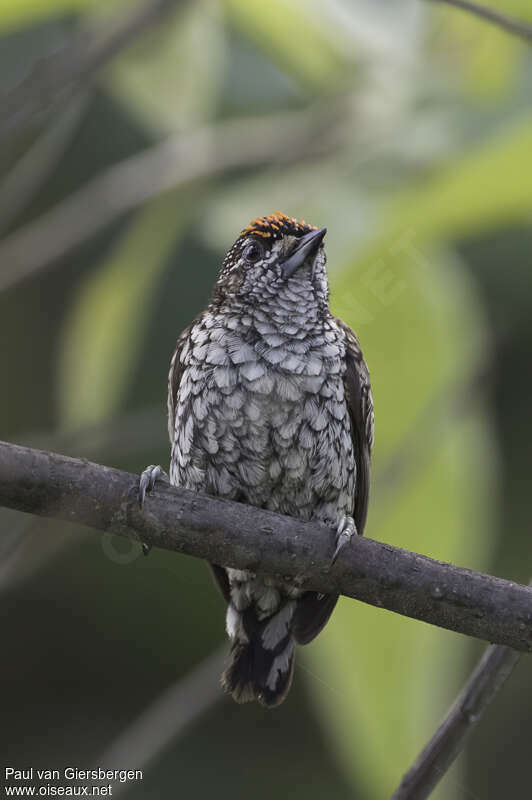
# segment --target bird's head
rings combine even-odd
[[[279,211],[267,216],[255,219],[243,230],[225,257],[216,286],[216,297],[223,302],[235,300],[253,305],[274,301],[276,297],[302,293],[312,297],[316,305],[326,305],[328,300],[328,284],[325,266],[326,258],[323,244],[326,228],[320,229],[285,215]]]

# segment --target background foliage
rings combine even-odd
[[[278,209],[326,227],[333,309],[357,330],[372,373],[377,423],[374,482],[367,534],[428,555],[525,582],[531,573],[528,505],[530,416],[532,137],[532,53],[524,44],[454,9],[418,0],[374,3],[369,0],[251,0],[181,2],[168,20],[124,50],[101,74],[96,86],[8,142],[0,157],[0,261],[13,237],[27,234],[36,220],[104,170],[168,139],[188,136],[187,164],[177,161],[175,187],[122,214],[112,213],[116,196],[107,198],[110,224],[0,294],[1,369],[0,436],[138,471],[150,462],[167,463],[165,404],[167,366],[177,334],[205,304],[223,254],[249,219]],[[3,750],[8,764],[88,767],[143,709],[223,640],[223,608],[203,564],[173,554],[155,551],[145,560],[128,545],[5,512],[1,515],[0,584],[5,655],[2,660]],[[380,799],[389,794],[446,709],[480,650],[481,644],[344,599],[319,640],[301,651],[294,689],[286,705],[271,714],[222,699],[168,746],[129,794],[138,799],[175,793],[222,797],[285,796]],[[526,795],[529,784],[528,752],[532,731],[532,676],[526,659],[438,794],[439,800]],[[0,85],[7,92],[79,30],[103,30],[131,4],[75,0],[4,0],[0,5]],[[498,9],[532,20],[530,5],[523,0],[499,0]],[[231,167],[226,169],[219,133],[230,122]],[[182,183],[179,175],[196,166],[201,174]],[[34,247],[22,253],[39,266],[40,251]],[[118,197],[129,189],[124,178],[112,186]],[[294,124],[303,132],[294,147]],[[255,146],[255,156],[238,158]]]

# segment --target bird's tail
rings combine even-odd
[[[231,641],[230,662],[222,677],[222,686],[236,701],[241,703],[256,700],[268,707],[279,705],[285,698],[290,688],[293,673],[295,641],[291,629],[292,620],[296,605],[294,601],[289,600],[274,614],[262,620],[258,619],[254,605],[241,612],[237,611],[231,603],[227,608],[227,628]]]

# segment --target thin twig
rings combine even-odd
[[[272,162],[296,161],[327,149],[336,132],[337,115],[329,105],[325,113],[317,113],[315,109],[265,117],[223,122],[171,138],[109,168],[37,219],[5,238],[0,244],[0,290],[10,287],[32,274],[49,266],[53,261],[85,241],[122,215],[161,193],[233,168],[262,165]]]
[[[220,674],[222,670],[227,650],[225,645],[216,650],[183,678],[178,680],[161,694],[154,701],[133,723],[129,725],[95,762],[95,766],[106,770],[125,769],[146,770],[184,730],[223,697],[220,687]],[[135,784],[124,782],[117,782],[113,784],[113,799]]]
[[[43,516],[64,519],[156,546],[208,560],[212,563],[297,579],[302,589],[344,595],[455,631],[527,652],[532,652],[532,588],[441,562],[363,537],[355,537],[332,567],[330,563],[334,547],[334,531],[315,523],[307,523],[240,503],[227,501],[160,483],[149,497],[143,510],[138,507],[138,476],[86,461],[6,443],[0,443],[0,505]]]
[[[463,749],[470,734],[508,678],[521,657],[521,653],[503,645],[492,645],[487,648],[464,689],[449,711],[444,721],[403,778],[400,785],[390,800],[426,800]]]
[[[0,118],[0,144],[41,122],[53,111],[57,112],[60,106],[71,99],[79,90],[85,88],[101,69],[137,37],[164,20],[182,0],[148,0],[109,28],[107,23],[105,31],[89,36],[85,33],[76,34],[65,47],[35,64],[29,74],[16,86],[1,98],[0,107],[3,112]]]
[[[466,11],[478,17],[511,34],[519,37],[528,42],[532,42],[532,25],[509,15],[500,12],[470,0],[432,0],[432,2],[438,2],[456,7]]]

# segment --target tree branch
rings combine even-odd
[[[509,677],[522,654],[510,648],[500,645],[492,645],[487,648],[464,689],[449,711],[444,721],[403,778],[400,785],[390,800],[426,800],[464,747],[467,739],[474,727],[478,724],[486,709]]]
[[[432,0],[432,2],[438,2],[456,7],[466,11],[477,17],[489,22],[495,26],[511,34],[519,37],[528,42],[532,42],[532,25],[518,19],[477,3],[472,0]]]
[[[322,525],[306,523],[243,504],[235,503],[159,483],[141,511],[137,501],[138,476],[87,461],[7,443],[0,443],[0,504],[18,510],[78,523],[167,549],[237,568],[299,578],[302,588],[329,593],[340,593],[358,600],[445,628],[528,652],[532,652],[532,588],[441,562],[363,537],[357,538],[343,551],[334,566],[329,569],[335,533]]]

